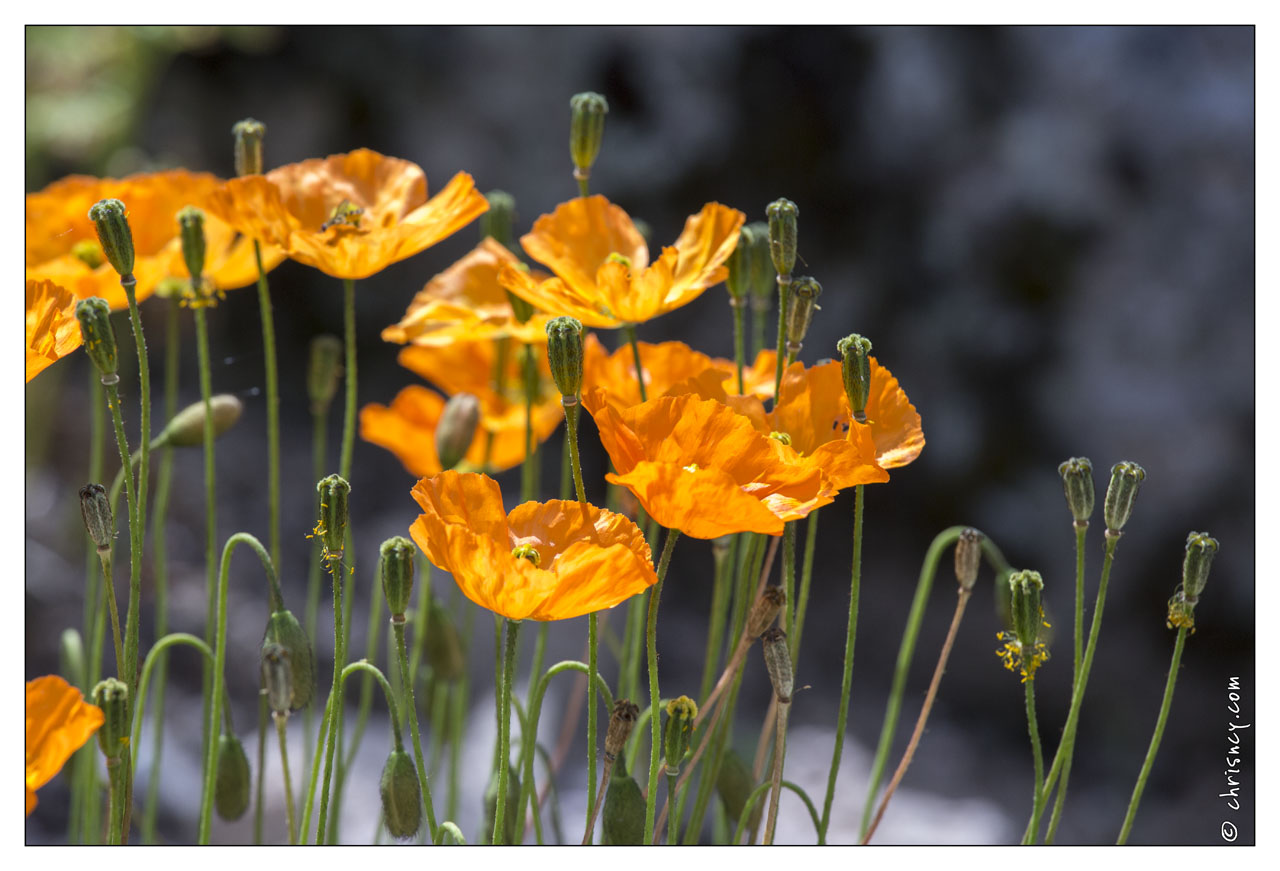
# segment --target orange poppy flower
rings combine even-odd
[[[472,468],[500,471],[516,466],[525,459],[526,412],[522,377],[523,351],[511,345],[503,358],[503,386],[500,390],[493,380],[499,355],[498,341],[473,341],[432,348],[411,345],[400,352],[398,362],[449,394],[470,393],[480,401],[481,421],[464,461]],[[438,394],[417,384],[402,389],[389,407],[374,403],[363,408],[360,414],[361,438],[391,450],[410,473],[422,478],[442,471],[433,440],[445,400]],[[547,440],[563,419],[559,392],[554,388],[545,354],[537,353],[540,393],[533,407],[533,434],[537,444]]]
[[[77,349],[82,343],[81,329],[75,314],[76,299],[65,289],[49,281],[26,280],[26,382],[30,381],[48,366]]]
[[[784,524],[833,501],[836,491],[818,467],[798,461],[792,448],[757,431],[750,420],[718,401],[702,399],[694,394],[656,398],[619,412],[609,405],[601,388],[585,390],[581,402],[596,421],[602,443],[619,473],[605,476],[609,482],[627,487],[659,524],[704,540],[742,531],[781,535]]]
[[[731,360],[710,357],[680,342],[654,344],[638,342],[648,398],[699,391],[695,384],[725,382],[720,396],[703,398],[722,398],[727,390],[736,393],[737,365]],[[583,388],[599,387],[605,391],[606,402],[619,411],[641,402],[632,348],[626,343],[610,354],[594,334],[588,334],[584,344]],[[752,367],[744,367],[744,385],[748,394],[765,400],[773,395],[776,373],[776,351],[761,351]]]
[[[626,212],[600,195],[563,202],[552,214],[541,216],[520,243],[531,258],[549,267],[556,277],[541,281],[508,265],[498,274],[501,284],[539,309],[554,315],[571,315],[590,327],[611,328],[647,321],[688,303],[728,275],[723,263],[733,251],[746,216],[717,202],[705,205],[699,214],[690,217],[674,246],[664,248],[660,257],[650,265],[648,248]]]
[[[870,389],[865,411],[869,430],[876,447],[876,461],[882,468],[889,469],[907,465],[919,456],[925,444],[920,416],[891,372],[879,364],[875,357],[870,357]],[[839,362],[833,364],[839,374]]]
[[[486,211],[489,206],[468,173],[457,173],[439,194],[428,200],[426,175],[418,165],[363,148],[352,152],[286,165],[264,174],[231,179],[210,195],[208,210],[245,235],[285,249],[289,257],[337,278],[358,279],[373,275],[390,264],[410,257],[452,234]]]
[[[52,779],[75,751],[88,741],[105,720],[101,709],[84,701],[79,690],[71,686],[59,676],[48,675],[26,683],[26,814],[30,815],[37,804],[36,791]]]
[[[220,181],[211,174],[174,170],[130,176],[124,179],[99,179],[86,176],[69,176],[26,198],[26,274],[28,279],[48,279],[70,290],[77,298],[104,297],[114,311],[128,307],[118,275],[104,257],[92,222],[86,217],[91,205],[104,198],[117,198],[126,205],[135,251],[135,295],[139,302],[149,297],[163,278],[188,278],[182,257],[176,213],[188,204],[205,209],[207,196],[217,188]],[[206,217],[205,228],[207,243],[206,277],[220,290],[235,289],[255,282],[258,275],[251,239],[237,236],[234,230],[214,217]],[[263,268],[269,271],[285,259],[282,250],[268,246],[262,250]]]
[[[423,511],[409,530],[412,537],[434,565],[451,573],[463,593],[479,606],[512,620],[531,619],[541,621],[567,619],[610,608],[645,590],[657,581],[649,547],[636,525],[626,517],[585,503],[553,500],[544,503],[527,502],[506,513],[498,484],[485,475],[448,472],[418,481],[411,493]]]
[[[486,237],[478,246],[460,260],[432,279],[414,297],[400,322],[383,330],[382,337],[385,341],[431,346],[445,345],[458,340],[492,339],[510,337],[525,343],[547,343],[545,328],[550,316],[536,314],[523,324],[516,320],[508,295],[497,279],[501,266],[508,265],[519,268],[520,260],[492,237]]]

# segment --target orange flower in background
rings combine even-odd
[[[836,491],[819,468],[799,462],[791,448],[757,431],[749,419],[716,400],[705,400],[693,394],[653,399],[620,412],[609,405],[601,388],[585,390],[581,401],[596,422],[602,442],[618,473],[605,476],[609,482],[627,487],[661,525],[704,540],[742,531],[781,535],[785,522],[802,518],[813,509],[832,502]]]
[[[674,246],[664,248],[659,258],[650,265],[648,248],[626,212],[599,195],[564,202],[552,214],[541,216],[520,243],[531,258],[547,266],[557,276],[543,281],[507,265],[498,275],[502,285],[547,314],[574,316],[588,327],[613,328],[646,321],[685,305],[728,275],[723,263],[733,251],[746,216],[740,212],[717,203],[708,203],[698,214],[690,217]]]
[[[48,366],[77,349],[82,343],[81,329],[75,314],[76,299],[65,289],[49,281],[27,280],[26,285],[26,382],[30,381]]]
[[[694,384],[724,382],[723,395],[708,398],[722,398],[726,391],[736,394],[737,372],[734,361],[709,356],[694,350],[682,342],[666,342],[658,344],[638,342],[648,396],[652,399],[664,395],[693,392],[700,392]],[[583,388],[599,387],[604,390],[607,403],[619,411],[641,402],[632,349],[626,343],[610,354],[594,334],[588,334],[584,344]],[[765,400],[773,395],[776,372],[776,351],[760,351],[754,366],[744,369],[744,385],[748,394]]]
[[[442,345],[461,340],[493,339],[509,337],[525,343],[547,343],[545,328],[550,316],[536,314],[523,324],[516,320],[507,292],[498,282],[498,274],[504,264],[519,268],[520,261],[501,244],[488,236],[478,246],[460,260],[432,279],[414,297],[400,322],[382,331],[384,341],[432,346]]]
[[[411,257],[462,228],[489,209],[486,199],[475,189],[471,175],[458,172],[441,191],[428,201],[426,175],[418,165],[363,148],[352,152],[282,166],[263,175],[250,175],[228,181],[210,195],[208,210],[245,235],[285,249],[289,257],[337,278],[358,279],[373,275],[390,264]]]
[[[522,375],[522,349],[509,343],[502,359],[502,387],[497,384],[500,341],[473,341],[435,347],[408,346],[399,353],[398,362],[450,395],[469,392],[480,400],[481,418],[475,437],[464,459],[471,467],[503,471],[524,461],[526,414]],[[401,390],[389,407],[378,404],[366,405],[360,412],[361,438],[392,451],[411,474],[422,477],[442,471],[434,446],[435,431],[445,403],[440,395],[420,385],[411,385]],[[554,387],[544,352],[537,352],[541,392],[533,407],[533,432],[536,445],[548,439],[563,419],[559,393]]]
[[[30,815],[37,804],[36,792],[54,777],[74,752],[80,748],[102,725],[105,718],[101,709],[84,701],[79,690],[71,686],[59,676],[48,675],[26,683],[26,814]]]
[[[151,295],[165,277],[188,278],[182,258],[176,213],[186,206],[207,207],[206,197],[218,187],[220,181],[211,174],[175,170],[140,174],[121,179],[101,179],[85,176],[69,176],[26,198],[26,278],[52,281],[69,290],[76,298],[103,297],[114,311],[128,307],[118,275],[105,259],[93,225],[87,216],[89,208],[100,199],[117,198],[126,205],[135,251],[135,294],[139,303]],[[238,237],[230,227],[213,217],[205,221],[207,244],[207,275],[221,291],[252,284],[258,277],[251,239]],[[269,247],[262,251],[264,269],[270,270],[283,260],[283,252]]]
[[[452,574],[461,591],[474,603],[508,619],[548,621],[571,618],[613,607],[657,582],[650,549],[635,523],[622,516],[585,503],[565,501],[527,502],[506,513],[498,483],[483,475],[448,472],[418,481],[411,493],[423,511],[409,530],[412,537],[434,565]]]

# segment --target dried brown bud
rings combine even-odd
[[[955,572],[957,580],[962,590],[972,590],[976,582],[982,556],[981,545],[983,534],[974,528],[967,528],[960,533],[955,549]]]
[[[604,757],[606,764],[611,764],[621,751],[633,728],[639,713],[639,707],[627,699],[618,699],[614,705],[605,737],[604,752]]]
[[[753,606],[747,620],[747,637],[753,641],[760,636],[774,621],[786,601],[785,593],[782,587],[776,585],[767,587]]]
[[[785,631],[776,627],[764,633],[762,637],[763,652],[766,666],[778,703],[783,704],[790,704],[794,683],[793,668]]]

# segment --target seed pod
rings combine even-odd
[[[798,207],[791,201],[783,197],[769,204],[766,208],[771,259],[779,279],[789,279],[797,258],[798,216]]]
[[[104,384],[118,383],[118,368],[116,339],[109,319],[110,309],[106,301],[96,296],[78,302],[75,309],[75,315],[80,323],[85,350],[98,370]]]
[[[515,216],[515,199],[508,193],[501,190],[494,190],[485,195],[489,209],[479,217],[480,239],[491,237],[509,250],[513,250],[515,245],[513,231]]]
[[[821,308],[815,303],[822,291],[821,284],[809,276],[801,276],[794,279],[791,286],[791,299],[787,322],[788,351],[794,355],[799,353],[812,320],[813,312]]]
[[[235,139],[234,154],[236,175],[240,176],[263,173],[263,141],[266,131],[265,125],[251,118],[247,118],[233,125],[232,133]]]
[[[1111,480],[1104,500],[1104,517],[1109,533],[1119,533],[1129,518],[1140,484],[1145,479],[1145,470],[1134,462],[1124,461],[1113,466]]]
[[[216,772],[214,790],[215,810],[220,818],[227,821],[237,820],[244,815],[250,805],[251,776],[248,758],[240,741],[235,735],[223,733],[219,736],[216,763]]]
[[[1209,533],[1193,532],[1188,535],[1183,568],[1183,590],[1187,602],[1194,606],[1206,584],[1213,559],[1219,547],[1218,541],[1207,534]]]
[[[134,247],[130,226],[126,216],[126,207],[119,199],[102,199],[89,209],[88,217],[94,224],[103,253],[112,266],[122,278],[131,276],[134,265]]]
[[[264,657],[267,646],[278,645],[287,653],[290,669],[292,698],[290,706],[291,710],[298,710],[310,703],[314,690],[315,678],[314,655],[306,634],[296,617],[288,609],[273,612],[269,619],[263,642]]]
[[[518,845],[522,839],[523,821],[518,820],[520,782],[514,767],[508,765],[508,777],[503,829],[499,843],[509,845]],[[499,780],[497,772],[493,772],[484,796],[484,827],[482,831],[482,839],[485,844],[489,843],[494,830],[496,815],[498,784]]]
[[[571,157],[575,167],[574,177],[580,179],[587,179],[601,148],[605,116],[609,110],[605,96],[592,92],[583,92],[573,96],[570,101],[571,113],[570,147]]]
[[[464,654],[457,630],[448,611],[433,598],[428,607],[428,616],[426,632],[422,634],[420,642],[423,646],[424,660],[431,668],[436,678],[449,682],[457,681],[466,674]]]
[[[99,552],[109,550],[111,542],[115,535],[115,524],[106,490],[101,484],[91,483],[84,486],[79,492],[83,519],[87,532]]]
[[[127,747],[130,739],[129,704],[128,689],[125,683],[115,678],[105,678],[93,688],[92,697],[95,705],[102,709],[104,716],[104,721],[97,734],[100,747],[105,757],[109,760],[119,759],[123,750]]]
[[[323,414],[328,408],[337,391],[343,370],[342,362],[343,346],[341,340],[329,334],[322,334],[314,337],[311,341],[309,349],[308,383],[308,394],[313,414]]]
[[[422,797],[414,763],[403,749],[396,749],[391,752],[382,772],[380,783],[383,817],[388,833],[399,840],[407,840],[417,834],[422,822]]]
[[[438,422],[434,438],[437,455],[443,470],[453,469],[464,459],[474,439],[480,420],[481,412],[478,398],[469,393],[458,393],[448,399]]]
[[[790,703],[794,686],[793,668],[785,631],[777,626],[765,632],[762,637],[762,647],[766,668],[778,702],[785,704]]]
[[[627,699],[617,699],[614,704],[608,725],[604,742],[604,758],[607,763],[611,763],[620,753],[633,728],[639,713],[639,707]]]
[[[320,536],[328,558],[339,558],[343,555],[348,517],[348,500],[350,485],[340,475],[331,475],[318,482],[317,489],[319,496],[319,519],[315,533]]]
[[[750,770],[731,747],[725,754],[716,779],[716,789],[723,803],[731,827],[736,828],[749,797],[755,786]],[[763,801],[757,801],[746,822],[746,828],[753,829],[759,825],[764,805]]]
[[[263,645],[261,653],[261,665],[262,677],[270,710],[275,714],[286,714],[292,707],[293,694],[292,669],[287,649],[278,643],[268,642]]]
[[[190,275],[198,284],[204,269],[206,258],[206,241],[204,229],[204,213],[195,207],[187,206],[177,213],[177,219],[180,229],[180,236],[183,259]]]
[[[636,780],[627,773],[624,755],[619,755],[609,782],[602,810],[602,844],[617,846],[635,846],[644,844],[645,799]]]
[[[1063,479],[1065,495],[1070,509],[1077,524],[1087,523],[1094,509],[1095,497],[1091,463],[1088,458],[1070,458],[1059,466],[1059,473]]]
[[[760,597],[753,605],[747,619],[747,637],[753,641],[761,635],[772,623],[785,603],[786,599],[785,592],[781,586],[774,585],[766,587]]]
[[[666,773],[671,776],[678,776],[680,772],[680,765],[689,747],[693,723],[697,717],[698,711],[696,703],[685,695],[670,701],[666,707],[667,717],[665,726],[664,755]]]
[[[204,442],[205,407],[202,400],[184,408],[168,423],[156,441],[176,447],[195,447],[202,446]],[[220,437],[238,422],[244,406],[236,396],[228,394],[221,394],[210,397],[210,404],[215,439]]]
[[[583,377],[583,325],[577,318],[562,316],[551,319],[545,327],[548,338],[548,361],[553,378],[563,398],[562,402],[567,407],[576,404]]]
[[[1029,651],[1035,648],[1043,618],[1042,601],[1043,581],[1040,574],[1034,571],[1025,570],[1012,573],[1009,578],[1011,598],[1011,615],[1015,632],[1023,650]]]
[[[837,349],[842,358],[842,374],[845,390],[854,420],[860,423],[866,423],[865,407],[869,397],[870,387],[870,366],[869,362],[872,345],[869,340],[857,334],[851,334],[837,342]]]
[[[970,527],[962,531],[957,540],[954,556],[955,573],[959,586],[964,590],[972,590],[976,583],[982,556],[981,543],[983,539],[983,533]]]

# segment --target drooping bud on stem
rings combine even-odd
[[[99,373],[101,379],[104,384],[114,384],[119,381],[116,339],[109,319],[110,309],[106,301],[98,297],[91,297],[76,304],[75,314],[80,324],[85,349]]]
[[[343,353],[342,341],[338,337],[327,334],[314,336],[310,343],[307,385],[312,414],[322,414],[326,412],[338,388],[343,369],[342,359]]]
[[[100,554],[110,550],[111,541],[115,535],[115,526],[107,491],[101,484],[91,483],[84,486],[79,492],[83,518],[87,532]]]
[[[601,148],[605,116],[608,111],[607,101],[603,95],[592,92],[584,92],[575,95],[570,99],[571,115],[570,146],[571,157],[575,167],[574,174],[584,191],[587,179]]]
[[[1140,484],[1145,477],[1145,470],[1136,463],[1125,461],[1114,465],[1104,503],[1104,517],[1109,535],[1118,535],[1129,518]]]
[[[786,633],[781,628],[775,627],[765,632],[762,637],[762,648],[767,671],[779,704],[790,704],[794,685],[793,667]]]
[[[422,820],[422,801],[419,783],[413,761],[403,749],[395,749],[389,756],[381,775],[380,788],[384,820],[388,833],[400,840],[412,838],[419,830]]]
[[[1095,495],[1090,459],[1081,457],[1068,459],[1059,466],[1059,473],[1063,480],[1066,499],[1077,525],[1086,525],[1094,509]]]
[[[562,403],[566,408],[577,404],[583,376],[583,325],[577,318],[562,316],[551,319],[547,324],[549,366],[554,380],[562,396]]]
[[[976,582],[982,556],[981,543],[983,539],[983,533],[970,527],[962,531],[957,540],[954,557],[956,578],[961,589],[967,591],[972,590]]]
[[[754,229],[749,225],[743,227],[739,232],[737,243],[727,262],[728,272],[726,287],[730,296],[730,302],[735,308],[743,305],[747,295],[752,291],[754,284],[755,252]]]
[[[477,397],[469,393],[459,393],[452,396],[446,403],[435,432],[435,444],[437,455],[443,470],[453,469],[464,459],[474,439],[481,415],[480,403]]]
[[[678,776],[682,760],[689,748],[691,731],[698,714],[697,704],[691,699],[683,695],[668,702],[666,707],[667,719],[665,726],[664,750],[665,770],[669,776]]]
[[[268,647],[278,647],[287,655],[290,675],[290,696],[289,707],[293,710],[298,710],[306,706],[312,698],[315,681],[314,655],[305,631],[291,611],[282,608],[271,613],[264,637],[262,656],[265,664]]]
[[[286,716],[293,706],[294,695],[291,664],[288,650],[282,645],[272,642],[268,642],[263,645],[261,656],[261,666],[263,685],[265,689],[269,707],[274,714]]]
[[[249,807],[252,778],[248,759],[242,744],[234,734],[222,733],[218,740],[214,794],[215,809],[220,819],[233,822],[243,816]]]
[[[842,374],[846,393],[854,420],[860,423],[866,423],[865,407],[869,397],[870,387],[870,354],[872,347],[871,341],[856,333],[846,336],[837,343],[837,350],[842,358]]]
[[[509,250],[514,250],[515,242],[513,232],[515,217],[515,200],[509,193],[499,190],[494,190],[485,195],[489,208],[479,219],[479,224],[481,239],[491,237]]]
[[[604,740],[604,762],[609,766],[621,752],[632,731],[639,713],[639,707],[628,699],[617,699],[614,704]]]
[[[206,259],[206,240],[204,230],[204,213],[195,207],[187,206],[178,212],[177,219],[180,229],[181,246],[184,261],[192,280],[193,287],[200,287]]]
[[[404,616],[409,604],[414,580],[414,556],[416,548],[412,541],[402,536],[396,536],[385,541],[380,547],[381,565],[381,582],[388,605],[392,622],[404,623]]]
[[[247,118],[234,124],[232,131],[235,141],[234,149],[235,171],[238,176],[261,174],[263,170],[263,141],[266,131],[264,124],[251,118]]]
[[[319,520],[315,531],[321,538],[328,559],[342,558],[344,548],[344,542],[348,516],[348,500],[350,485],[340,475],[330,475],[319,482],[317,486],[319,497]]]
[[[781,198],[769,204],[766,208],[770,254],[779,285],[788,283],[797,258],[798,222],[798,209],[795,203],[785,198]]]
[[[94,688],[92,693],[93,703],[103,710],[104,720],[97,734],[100,747],[104,755],[109,762],[120,758],[130,739],[129,734],[130,720],[128,688],[124,682],[112,677],[100,681]]]
[[[786,601],[786,596],[783,587],[774,585],[767,587],[753,605],[747,619],[746,637],[752,641],[761,636],[766,629],[772,624]]]
[[[126,216],[126,207],[119,199],[105,199],[99,201],[89,209],[88,217],[94,224],[103,253],[122,279],[131,278],[134,266],[134,247],[130,226]]]
[[[822,291],[821,284],[809,276],[801,276],[794,279],[791,286],[791,299],[787,322],[788,351],[792,358],[799,354],[803,341],[811,322],[814,310],[821,310],[816,302]]]
[[[1026,570],[1011,573],[1009,579],[1011,598],[1011,615],[1016,636],[1023,649],[1029,651],[1035,648],[1043,618],[1042,603],[1043,580],[1038,572]]]
[[[204,445],[204,433],[205,407],[203,401],[192,404],[183,409],[169,422],[153,444],[157,442],[176,447],[194,447]],[[243,409],[241,401],[233,395],[221,394],[209,398],[215,439],[222,436],[226,432],[239,420]]]

